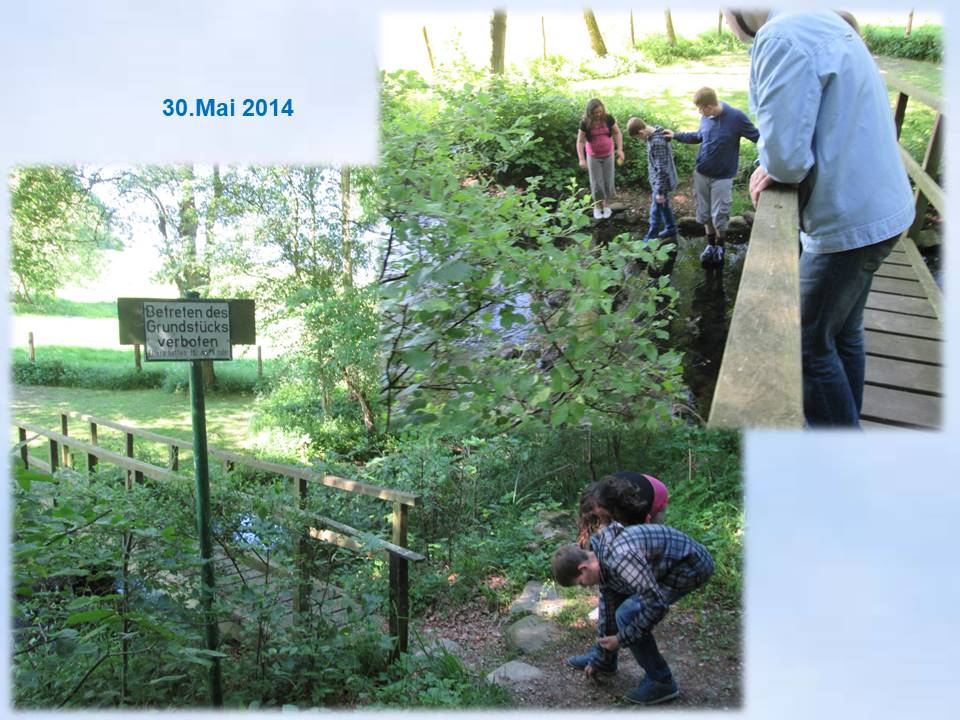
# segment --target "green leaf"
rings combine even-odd
[[[439,267],[433,274],[434,279],[440,282],[449,283],[460,283],[467,279],[471,274],[473,270],[472,266],[461,260],[455,260]]]
[[[66,619],[64,625],[69,626],[87,622],[97,622],[117,615],[115,611],[111,609],[96,609],[72,614]]]
[[[431,354],[421,351],[412,349],[401,352],[401,358],[403,362],[417,370],[427,370],[431,365],[433,358]]]

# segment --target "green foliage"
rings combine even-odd
[[[412,707],[457,709],[464,708],[486,709],[511,706],[510,694],[503,688],[475,676],[474,672],[468,670],[458,658],[447,653],[434,650],[429,654],[420,656],[406,655],[398,662],[391,665],[380,677],[381,684],[367,695],[373,706],[408,708]]]
[[[188,388],[189,371],[186,363],[145,363],[142,370],[136,371],[132,351],[125,351],[57,346],[44,346],[37,351],[38,360],[34,363],[29,362],[27,352],[22,349],[14,349],[12,367],[14,383],[18,385],[35,385],[112,390],[125,390],[161,388],[167,392],[183,392]],[[238,359],[217,366],[217,387],[211,390],[222,394],[250,393],[266,385],[267,380],[258,380],[255,360]]]
[[[635,268],[664,261],[672,247],[641,244],[624,235],[598,247],[586,232],[585,202],[568,196],[555,199],[538,196],[539,180],[530,177],[525,191],[499,185],[496,179],[544,140],[533,136],[531,117],[522,114],[506,127],[497,125],[485,89],[468,84],[456,92],[480,98],[476,103],[461,104],[455,113],[426,117],[405,101],[384,103],[382,157],[377,179],[381,215],[389,219],[391,235],[382,283],[385,344],[389,349],[385,395],[389,415],[402,410],[408,423],[441,419],[446,426],[483,427],[493,431],[530,420],[558,426],[591,422],[606,414],[661,423],[668,417],[672,400],[679,391],[679,354],[659,349],[674,293],[666,278],[651,280]],[[490,85],[494,94],[507,86],[498,81]]]
[[[676,45],[670,45],[666,35],[659,34],[649,35],[637,42],[636,47],[643,57],[659,66],[667,65],[686,60],[697,60],[710,56],[728,53],[746,54],[747,46],[739,40],[731,32],[720,33],[709,31],[701,34],[693,40],[678,36]]]
[[[83,282],[97,277],[99,273],[98,263],[104,249],[120,247],[112,232],[112,215],[90,192],[78,170],[71,167],[43,166],[15,168],[11,173],[11,233],[10,284],[18,301],[36,302],[72,281]]]
[[[939,63],[943,61],[943,31],[940,25],[923,25],[912,29],[909,36],[905,37],[905,27],[898,27],[867,25],[863,28],[863,39],[872,54]]]

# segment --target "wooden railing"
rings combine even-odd
[[[781,427],[803,427],[799,296],[799,236],[797,190],[773,187],[761,194],[753,226],[707,426],[714,428]]]
[[[237,453],[210,447],[208,453],[223,462],[229,471],[237,464],[293,480],[293,493],[299,508],[304,507],[310,484],[318,484],[348,492],[362,494],[392,503],[393,509],[391,542],[325,517],[316,518],[317,527],[306,527],[297,541],[298,573],[301,577],[300,592],[293,598],[294,612],[304,612],[309,605],[307,566],[302,560],[308,555],[306,543],[311,539],[366,553],[383,550],[389,556],[389,631],[396,640],[397,652],[407,651],[409,635],[409,562],[422,562],[425,557],[406,548],[408,509],[419,504],[419,495],[317,472],[308,468],[264,461]],[[194,445],[189,441],[162,435],[112,421],[74,412],[61,413],[60,433],[26,422],[14,421],[18,433],[20,458],[26,468],[34,468],[52,474],[62,466],[72,466],[75,452],[85,456],[85,469],[92,472],[101,461],[125,469],[129,477],[141,483],[145,477],[160,481],[182,481],[187,477],[179,472],[180,450],[192,451]],[[135,438],[167,446],[167,467],[161,467],[134,458]],[[125,450],[124,454],[105,449],[98,444],[101,427],[123,432]],[[79,420],[89,428],[90,441],[84,441],[69,435],[70,419]],[[28,443],[43,437],[48,443],[47,461],[29,454]]]
[[[922,166],[900,145],[901,156],[908,174],[915,184],[916,217],[913,224],[903,235],[916,239],[923,223],[928,203],[932,203],[941,215],[946,215],[946,197],[943,189],[937,182],[934,176],[939,173],[942,152],[944,131],[944,121],[942,113],[942,99],[934,93],[913,84],[889,70],[882,70],[887,86],[898,93],[894,113],[894,119],[898,140],[900,137],[910,97],[936,112]]]

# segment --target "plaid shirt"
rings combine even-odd
[[[665,195],[677,187],[678,181],[670,140],[664,135],[662,126],[657,125],[647,141],[648,179],[653,193]]]
[[[625,527],[614,521],[602,531],[591,537],[590,546],[598,557],[600,568],[600,597],[598,635],[602,637],[616,633],[621,646],[629,646],[637,642],[643,634],[650,631],[665,615],[669,605],[690,591],[703,585],[714,573],[714,562],[706,548],[678,530],[660,524],[648,524]],[[644,605],[631,624],[617,633],[616,611],[620,604],[632,595],[637,595]],[[597,659],[601,664],[608,664],[613,660],[599,647],[601,654]]]

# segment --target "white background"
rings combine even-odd
[[[960,658],[958,552],[957,314],[947,300],[944,433],[748,433],[745,440],[746,509],[745,682],[743,717],[754,719],[818,718],[957,717]],[[63,2],[5,3],[0,16],[0,170],[21,162],[371,162],[375,155],[378,4],[283,2],[167,2]],[[163,118],[160,99],[171,96],[294,97],[296,115],[290,120]],[[941,13],[947,34],[946,115],[956,119],[956,12],[940,1],[926,6]],[[947,298],[958,278],[956,223],[951,221],[945,241]],[[504,2],[508,12],[579,12],[582,3]],[[958,186],[955,123],[949,122],[948,188]],[[388,11],[440,12],[450,4],[423,1],[391,4]],[[592,4],[598,14],[614,9],[662,11],[663,7],[599,1]],[[0,234],[8,238],[9,196],[0,192]],[[9,388],[0,383],[0,407],[7,421]],[[488,11],[488,3],[457,3],[457,10]],[[0,615],[10,618],[8,593],[0,593]],[[879,3],[904,18],[910,7]],[[0,347],[0,369],[7,377],[9,357]],[[3,701],[9,697],[9,675],[1,675]],[[692,8],[690,3],[670,3],[674,13]],[[9,512],[2,513],[3,531],[10,537]],[[703,714],[675,711],[671,717]],[[4,242],[0,262],[7,263]]]

